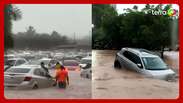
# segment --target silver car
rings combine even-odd
[[[43,87],[49,87],[54,85],[55,83],[55,82],[47,72],[38,66],[33,66],[33,65],[31,66],[23,65],[21,66],[16,66],[12,67],[5,72],[4,73],[4,86],[7,87],[13,87],[26,88],[30,88],[35,89]]]
[[[164,79],[166,80],[168,78],[173,77],[175,76],[175,72],[168,67],[166,63],[158,56],[147,50],[143,49],[126,48],[122,48],[116,55],[116,57],[114,63],[114,67],[117,68],[124,68],[134,70],[138,72],[146,75],[146,76],[160,79]]]
[[[10,59],[6,59],[4,62],[4,71],[5,71],[11,67],[13,66],[17,66],[22,65],[28,63],[28,61],[26,59],[22,58],[8,58]]]

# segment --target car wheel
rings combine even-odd
[[[114,65],[115,68],[121,68],[121,66],[119,62],[120,61],[115,60]]]
[[[34,85],[32,89],[38,89],[39,88],[37,84],[34,84]]]

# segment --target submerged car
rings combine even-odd
[[[81,77],[91,79],[92,77],[92,73],[91,64],[87,64],[83,69],[81,66],[81,71],[80,75]]]
[[[151,77],[161,79],[165,79],[165,80],[171,76],[173,77],[175,74],[175,72],[169,68],[167,64],[158,56],[153,53],[153,52],[143,49],[126,48],[122,48],[116,55],[116,57],[114,63],[114,67],[117,68],[124,68],[134,70],[137,72],[144,74],[149,77]]]
[[[92,58],[90,57],[84,57],[86,58],[82,58],[79,65],[81,68],[85,68],[87,65],[91,65],[92,61]]]
[[[7,87],[12,87],[25,88],[29,88],[36,89],[42,87],[49,87],[54,85],[55,83],[55,82],[47,72],[38,66],[33,65],[31,66],[24,65],[20,66],[16,66],[12,67],[5,72],[4,73],[4,86]]]
[[[27,60],[23,58],[9,58],[11,59],[6,59],[4,62],[4,71],[5,71],[11,67],[14,66],[18,66],[24,64],[28,63],[27,62]]]

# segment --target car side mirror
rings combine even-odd
[[[139,64],[136,65],[140,68],[142,68],[142,64],[137,63]]]

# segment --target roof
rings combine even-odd
[[[41,66],[37,65],[20,65],[18,66],[14,66],[11,68],[29,68],[30,69],[35,68],[39,68]]]
[[[86,60],[91,60],[92,58],[88,56],[88,57],[81,58],[83,59],[81,60],[86,59],[84,60],[88,59]]]
[[[26,60],[23,58],[10,58],[7,60],[17,60],[21,59]]]
[[[125,49],[135,54],[140,56],[141,57],[157,57],[159,56],[155,54],[155,53],[145,49],[137,48],[123,48],[121,49]]]

